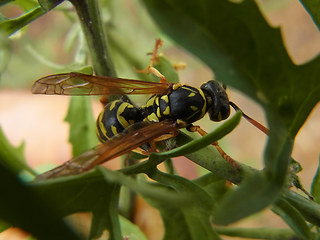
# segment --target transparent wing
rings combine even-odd
[[[144,81],[118,78],[97,76],[89,75],[78,73],[70,72],[72,73],[58,74],[52,75],[41,78],[34,83],[32,87],[32,93],[35,94],[62,95],[99,95],[120,94],[124,95],[129,94],[164,94],[169,91],[169,90],[173,83],[157,83]]]
[[[114,137],[110,140],[88,151],[83,153],[76,157],[55,168],[36,177],[35,181],[38,181],[46,179],[79,174],[89,170],[96,166],[132,150],[165,134],[176,132],[179,128],[175,120],[165,120],[157,123],[153,123],[141,122],[133,125],[125,132]]]

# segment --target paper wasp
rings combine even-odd
[[[203,135],[207,133],[199,127],[192,124],[203,117],[207,113],[212,121],[222,121],[230,116],[230,105],[236,110],[240,110],[235,104],[229,101],[226,91],[217,81],[211,80],[197,88],[187,85],[175,84],[167,82],[165,77],[152,66],[158,48],[162,42],[158,40],[152,55],[151,61],[148,71],[160,77],[160,83],[110,77],[95,76],[78,73],[70,73],[51,75],[37,80],[32,87],[32,93],[37,94],[62,95],[102,95],[119,94],[123,95],[138,94],[152,94],[145,105],[138,107],[134,106],[130,101],[121,99],[108,103],[101,112],[96,123],[97,134],[102,144],[68,161],[62,165],[37,177],[38,180],[82,173],[100,164],[144,145],[149,144],[153,150],[152,142],[158,139],[162,140],[164,135],[175,136],[180,128],[186,128],[191,131],[196,131]],[[231,163],[235,161],[230,157],[215,143],[216,147],[222,156]],[[267,129],[249,117],[244,114],[245,118],[266,133]]]

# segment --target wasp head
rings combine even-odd
[[[202,84],[200,88],[204,93],[206,97],[207,101],[207,111],[211,120],[214,121],[221,121],[229,117],[230,114],[230,110],[229,99],[225,90],[217,81],[211,80],[206,83]]]

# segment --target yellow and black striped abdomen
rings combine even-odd
[[[124,129],[133,124],[139,122],[143,120],[143,115],[140,109],[134,106],[130,103],[120,100],[116,100],[106,105],[105,107],[97,119],[96,125],[96,129],[98,137],[101,142],[105,142],[114,136],[124,131]]]

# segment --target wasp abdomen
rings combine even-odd
[[[125,102],[122,100],[116,100],[106,105],[105,107],[97,119],[96,126],[97,135],[101,142],[105,142],[114,136],[124,131],[124,129],[135,123],[143,120],[143,115],[140,108],[135,107],[131,103]]]

